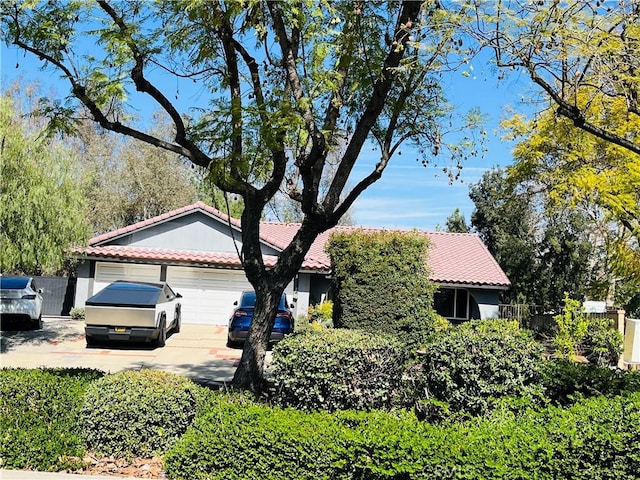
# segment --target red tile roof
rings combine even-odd
[[[422,232],[430,239],[428,262],[431,272],[431,279],[439,283],[461,284],[504,288],[509,286],[510,282],[477,234],[464,234],[441,232]],[[231,222],[236,228],[240,229],[240,222],[201,202],[193,204],[164,214],[93,238],[84,253],[87,257],[129,259],[152,261],[164,261],[240,268],[241,264],[236,254],[183,250],[108,245],[109,241],[136,231],[197,211],[203,211],[226,223]],[[332,232],[362,230],[377,231],[381,229],[338,226],[319,235],[309,251],[302,266],[305,270],[330,272],[330,261],[324,247]],[[261,240],[278,250],[283,250],[291,241],[300,227],[298,223],[261,222]],[[278,257],[264,256],[266,266],[274,266]]]

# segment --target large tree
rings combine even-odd
[[[518,191],[506,181],[506,172],[501,169],[493,169],[484,173],[480,181],[470,186],[469,195],[475,206],[471,216],[471,224],[512,282],[512,287],[503,301],[514,303],[534,303],[535,291],[534,285],[536,262],[536,249],[535,232],[537,220],[528,191]]]
[[[97,128],[95,124],[85,121],[76,127],[76,136],[66,140],[80,154],[77,168],[83,177],[82,188],[89,208],[88,217],[92,225],[94,234],[99,234],[150,218],[194,202],[201,198],[209,199],[203,173],[190,168],[178,154],[129,137],[125,137]],[[160,117],[155,116],[151,123],[151,131],[160,138],[172,130]]]
[[[63,146],[57,139],[48,137],[39,129],[38,123],[30,120],[8,96],[1,96],[0,104],[0,271],[4,273],[50,274],[62,271],[69,256],[69,247],[87,240],[90,226],[86,220],[86,205],[83,197],[77,186],[78,179],[73,167],[75,161],[73,152]]]
[[[505,123],[517,143],[514,149],[514,163],[509,170],[509,176],[512,182],[531,184],[549,199],[548,207],[556,212],[562,212],[568,209],[578,209],[589,218],[589,227],[606,256],[601,277],[603,284],[609,288],[611,298],[616,292],[616,300],[625,303],[627,299],[617,294],[627,291],[640,287],[640,156],[614,144],[577,129],[567,119],[559,119],[551,112],[545,112],[532,121],[516,116]],[[608,114],[608,126],[628,138],[636,140],[640,139],[640,118],[628,118],[623,104]]]
[[[40,58],[45,66],[55,68],[71,86],[71,96],[80,101],[102,127],[182,155],[195,164],[208,169],[217,188],[243,199],[241,260],[246,276],[257,292],[256,312],[233,384],[256,391],[263,389],[263,362],[280,295],[297,272],[317,235],[335,225],[365,189],[378,180],[403,141],[419,144],[426,157],[445,148],[440,126],[449,112],[444,108],[438,74],[451,58],[451,48],[459,48],[458,34],[439,2],[299,1],[180,1],[149,3],[99,0],[95,2],[35,2],[23,6],[2,2],[3,36],[6,41]],[[300,204],[303,217],[298,232],[272,268],[264,265],[260,242],[260,220],[267,204],[279,190]],[[170,141],[155,135],[132,118],[130,106],[148,99],[170,116],[176,134]],[[194,82],[199,97],[193,109],[184,111],[168,90],[179,81]],[[353,170],[365,145],[376,147],[380,158],[365,177],[352,179]],[[343,143],[329,187],[322,196],[319,189],[330,152]],[[53,102],[47,110],[57,119],[72,113],[66,103]]]
[[[636,155],[640,155],[640,139],[636,136],[631,137],[609,124],[608,119],[622,110],[628,119],[637,121],[640,116],[640,3],[636,0],[619,0],[597,1],[590,0],[554,1],[507,0],[498,2],[490,1],[472,2],[477,21],[461,26],[484,47],[494,49],[496,65],[501,69],[500,76],[525,73],[544,93],[556,115],[568,119],[576,127],[596,137],[616,145]]]

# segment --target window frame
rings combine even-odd
[[[446,290],[454,292],[453,299],[452,312],[453,310],[453,316],[442,315],[446,318],[450,320],[469,320],[470,308],[470,294],[468,290],[463,288],[447,287],[439,289],[436,293]],[[466,296],[464,316],[460,316],[458,310],[458,296],[461,291]],[[439,312],[436,313],[440,314]]]

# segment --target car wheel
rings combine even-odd
[[[42,316],[40,315],[37,320],[36,319],[33,323],[33,328],[37,330],[42,329],[43,327],[43,323]]]
[[[226,346],[229,348],[234,348],[237,344],[237,343],[233,341],[228,337],[227,338]]]
[[[164,347],[166,343],[166,320],[164,316],[163,316],[160,322],[159,334],[158,335],[156,342],[156,347]]]
[[[176,308],[174,324],[173,333],[179,333],[181,329],[181,311],[180,307]]]
[[[98,342],[97,341],[94,337],[86,336],[85,335],[86,345],[87,347],[91,347],[97,345]]]

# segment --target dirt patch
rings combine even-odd
[[[82,460],[85,466],[81,469],[67,473],[74,473],[88,475],[105,475],[131,477],[151,479],[166,478],[166,475],[163,469],[162,459],[158,457],[150,458],[136,458],[130,459],[122,458],[106,457],[98,458],[88,453]]]

